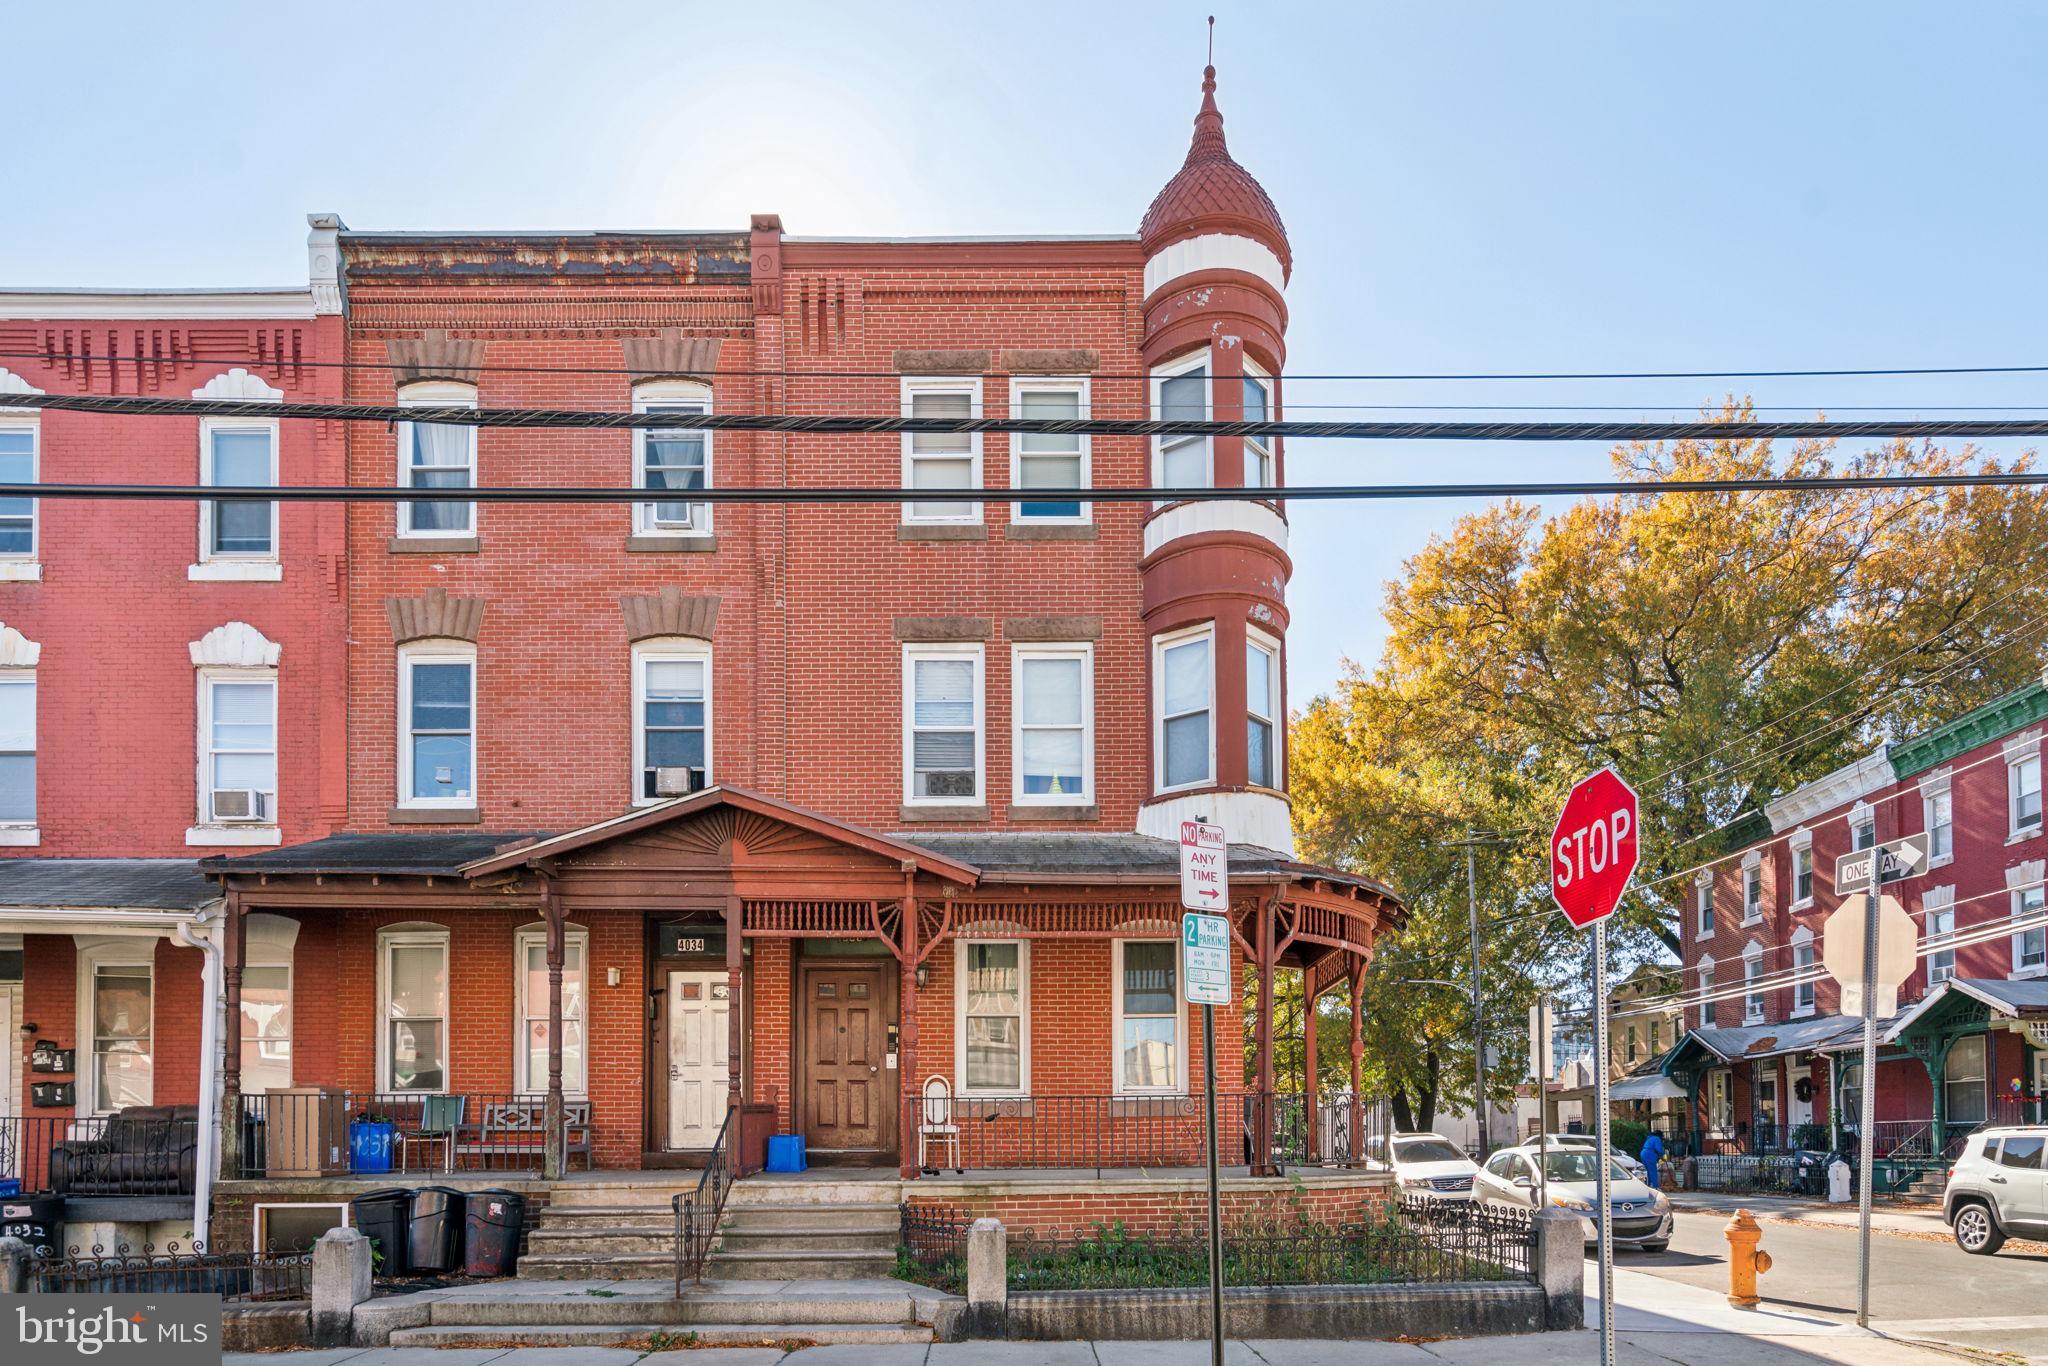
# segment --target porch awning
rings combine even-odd
[[[194,911],[220,899],[221,891],[190,859],[96,859],[30,858],[0,860],[0,916],[10,909],[77,909],[163,911]]]
[[[1686,1091],[1669,1078],[1659,1074],[1627,1077],[1611,1085],[1609,1094],[1612,1101],[1652,1101],[1662,1099],[1686,1099]]]
[[[1802,1020],[1739,1027],[1693,1029],[1686,1037],[1724,1063],[1803,1052],[1829,1050],[1860,1029],[1860,1019],[1835,1015],[1825,1015]]]
[[[1883,1027],[1881,1038],[1886,1043],[1894,1042],[1915,1025],[1939,1017],[1960,1000],[1980,1003],[1989,1008],[1993,1015],[2013,1019],[2048,1019],[2048,979],[1949,979]]]

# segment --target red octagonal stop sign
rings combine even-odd
[[[1635,793],[1610,766],[1580,781],[1570,792],[1551,839],[1551,865],[1554,899],[1574,926],[1582,929],[1612,914],[1638,863],[1638,800]]]

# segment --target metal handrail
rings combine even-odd
[[[695,1189],[689,1193],[678,1192],[671,1201],[675,1220],[675,1293],[680,1296],[684,1280],[701,1281],[704,1267],[716,1238],[723,1207],[737,1173],[728,1142],[737,1108],[729,1108]]]

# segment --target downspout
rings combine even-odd
[[[215,1096],[220,1035],[220,947],[209,934],[195,932],[195,926],[211,916],[203,911],[195,920],[177,922],[175,929],[177,940],[201,951],[204,956],[202,975],[202,998],[206,1004],[202,1016],[199,1090],[201,1119],[197,1131],[193,1228],[194,1245],[203,1249],[209,1245],[211,1189],[214,1182],[220,1108]]]

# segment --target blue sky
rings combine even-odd
[[[728,227],[773,210],[799,235],[1129,231],[1185,150],[1203,58],[1203,15],[1218,14],[1219,95],[1233,152],[1274,195],[1294,244],[1289,367],[1296,373],[1836,367],[2048,363],[2047,177],[2040,175],[2040,64],[2048,46],[2048,7],[1882,4],[1035,4],[441,4],[21,6],[8,19],[12,127],[0,214],[0,284],[193,286],[303,280],[303,213],[334,209],[356,228]],[[1341,657],[1377,657],[1381,584],[1467,504],[1295,505],[1292,672],[1295,705],[1336,677]],[[1664,417],[1746,388],[1760,403],[1839,413],[1854,405],[2048,405],[2048,376],[1988,379],[1296,384],[1296,404],[1601,404]],[[1606,453],[1594,447],[1401,447],[1293,442],[1293,482],[1597,477]]]

